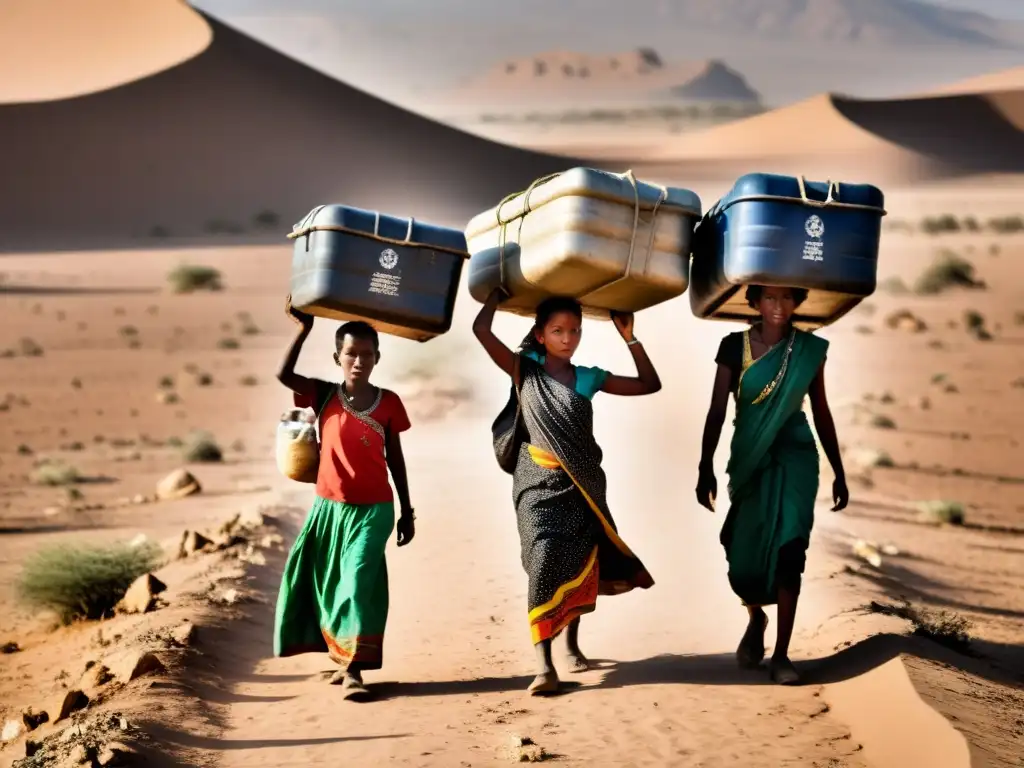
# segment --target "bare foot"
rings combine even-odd
[[[768,616],[761,611],[751,614],[748,626],[736,652],[737,662],[742,669],[755,669],[759,667],[765,656],[765,648],[764,637],[768,622]]]
[[[559,690],[560,682],[556,672],[552,671],[548,671],[537,675],[528,688],[529,694],[533,696],[542,696],[556,694]]]
[[[570,650],[567,655],[568,671],[573,674],[583,673],[591,669],[591,663],[582,652],[577,649],[575,650]]]
[[[769,666],[771,679],[776,683],[780,685],[795,685],[800,682],[800,678],[799,674],[789,659],[784,657],[780,659],[772,659]]]

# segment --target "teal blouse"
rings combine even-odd
[[[575,392],[591,401],[595,394],[600,391],[609,373],[603,369],[595,367],[573,366],[575,373]],[[545,357],[531,350],[523,351],[523,355],[540,364],[544,363]]]

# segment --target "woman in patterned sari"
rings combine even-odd
[[[514,476],[513,493],[520,538],[522,563],[528,577],[529,626],[537,655],[538,672],[528,691],[535,696],[556,693],[561,685],[552,661],[551,641],[565,628],[570,672],[582,672],[590,667],[578,644],[579,617],[595,610],[597,596],[617,594],[654,585],[649,572],[619,536],[606,502],[606,479],[601,465],[602,453],[593,436],[592,397],[598,392],[627,396],[653,394],[662,388],[657,374],[639,341],[632,336],[633,318],[627,314],[613,314],[614,324],[628,345],[637,367],[637,377],[616,376],[598,368],[574,366],[570,361],[581,339],[581,305],[571,298],[553,297],[539,305],[535,325],[515,354],[492,333],[491,325],[502,294],[495,290],[482,308],[472,329],[494,362],[513,379],[515,390],[505,411],[519,415],[495,422],[495,452],[507,450],[508,459],[501,465]]]
[[[765,655],[765,631],[768,621],[762,606],[778,604],[777,641],[769,668],[772,680],[780,684],[796,684],[800,678],[788,657],[819,480],[818,449],[803,409],[804,399],[809,396],[815,427],[835,477],[833,488],[834,512],[846,508],[848,492],[833,419],[826,399],[824,371],[828,341],[791,327],[791,318],[808,293],[801,289],[749,286],[746,296],[749,305],[760,313],[761,321],[744,332],[729,334],[721,343],[711,406],[707,417],[696,493],[699,504],[713,511],[717,485],[712,466],[731,392],[736,400],[736,418],[728,465],[730,506],[720,537],[728,559],[730,584],[747,608],[750,622],[737,651],[737,660],[743,668],[758,668]]]

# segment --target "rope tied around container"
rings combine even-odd
[[[517,234],[517,243],[521,237],[523,223],[527,214],[531,212],[530,197],[536,188],[563,175],[562,171],[535,179],[524,192],[513,193],[503,198],[494,211],[499,227],[498,247],[499,251],[499,287],[508,296],[506,276],[506,257],[505,248],[508,242],[507,227],[513,221],[519,219],[519,228]],[[641,200],[639,184],[631,168],[624,172],[609,174],[630,183],[632,189],[634,201],[633,221],[626,264],[623,274],[600,288],[605,288],[626,279],[632,272],[635,254],[635,244],[640,222]],[[668,199],[668,188],[662,185],[654,185],[659,191],[659,196],[652,208],[652,212],[647,250],[648,256],[653,248],[657,216],[660,206]],[[523,207],[521,212],[507,219],[502,219],[502,210],[505,205],[523,195]]]

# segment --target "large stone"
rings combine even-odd
[[[201,551],[209,551],[214,549],[215,545],[213,541],[199,533],[194,531],[185,531],[183,535],[179,549],[179,558],[185,558]]]
[[[927,330],[927,324],[913,313],[906,309],[901,309],[890,314],[885,321],[886,325],[891,329],[913,333],[920,333]]]
[[[31,707],[26,709],[22,713],[22,721],[28,731],[32,731],[49,720],[49,715],[46,711],[36,712]]]
[[[183,498],[201,492],[202,488],[198,480],[186,469],[180,468],[166,476],[157,484],[156,491],[157,498],[161,500],[170,500]]]
[[[53,724],[59,722],[65,719],[74,712],[85,708],[89,702],[89,697],[82,691],[78,689],[72,689],[62,692],[56,696],[52,707],[47,710],[51,716]]]
[[[195,625],[190,622],[186,622],[171,630],[170,636],[174,642],[181,646],[190,646],[195,639],[196,629]]]
[[[82,677],[79,684],[80,689],[87,694],[90,698],[94,698],[100,689],[112,680],[113,676],[109,668],[104,664],[96,663],[87,668]]]
[[[20,720],[10,720],[6,722],[0,735],[0,742],[7,743],[14,741],[21,737],[27,730],[25,724]]]
[[[162,672],[166,668],[156,655],[148,651],[136,650],[125,650],[104,659],[104,663],[110,670],[116,680],[122,683],[128,683],[147,674]]]
[[[137,578],[129,588],[117,606],[117,610],[122,613],[144,613],[149,611],[156,605],[156,596],[166,590],[167,586],[150,572]]]

